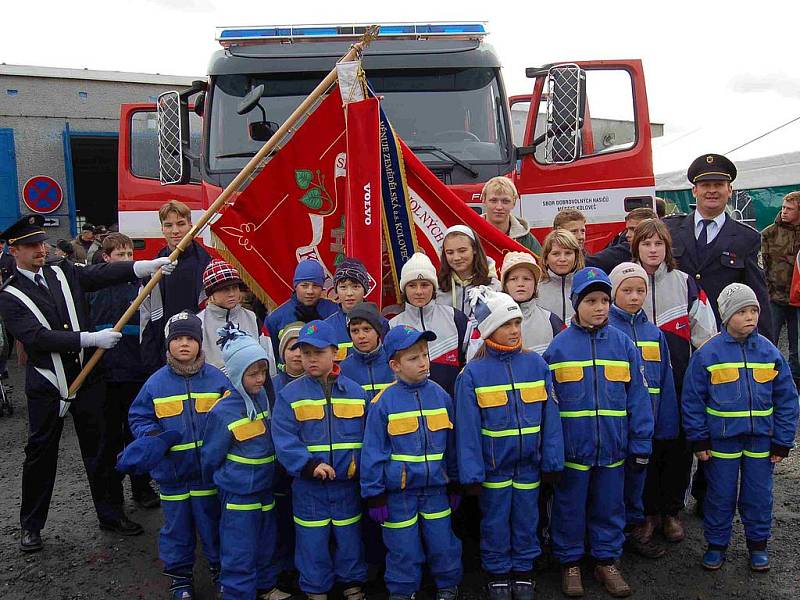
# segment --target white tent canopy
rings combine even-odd
[[[800,152],[790,152],[781,154],[740,161],[735,161],[738,173],[733,187],[741,190],[792,185],[797,184],[800,188]],[[671,191],[686,190],[691,188],[685,170],[675,171],[656,175],[656,191]]]

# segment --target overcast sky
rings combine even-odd
[[[491,35],[487,38],[501,57],[508,94],[529,93],[532,84],[525,78],[525,67],[557,61],[640,57],[644,62],[651,121],[664,123],[665,136],[653,142],[656,173],[685,168],[694,157],[705,152],[726,152],[800,115],[800,75],[797,26],[800,9],[794,2],[753,1],[585,2],[581,0],[537,2],[399,0],[390,2],[339,1],[149,0],[81,1],[30,0],[3,3],[3,34],[0,38],[0,62],[18,64],[161,73],[193,76],[205,74],[209,56],[218,46],[214,40],[215,26],[350,22],[457,20],[487,20]],[[800,150],[800,125],[800,120],[730,155],[735,160]]]

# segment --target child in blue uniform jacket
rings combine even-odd
[[[297,321],[288,324],[283,328],[279,343],[279,354],[275,360],[283,365],[272,379],[273,389],[275,394],[275,398],[271,399],[273,403],[280,391],[289,383],[303,376],[304,373],[302,365],[301,352],[299,348],[292,349],[293,342],[299,337],[300,330],[304,327],[305,323]]]
[[[673,440],[679,436],[679,404],[676,394],[667,341],[664,333],[648,320],[642,306],[647,294],[649,277],[641,265],[624,261],[610,272],[613,304],[610,309],[609,324],[626,334],[634,343],[640,352],[644,369],[644,378],[651,402],[654,421],[654,439]],[[652,539],[659,514],[645,515],[643,496],[646,483],[657,491],[672,494],[666,487],[676,482],[665,473],[669,465],[651,460],[647,465],[637,461],[628,462],[625,467],[625,488],[626,526],[629,532],[628,541],[635,551],[648,558],[661,558],[667,551]]]
[[[358,480],[367,399],[364,390],[352,380],[343,375],[334,360],[337,350],[335,335],[329,324],[315,319],[303,327],[293,347],[301,347],[305,375],[283,387],[276,400],[273,425],[273,436],[279,461],[293,478],[292,493],[296,538],[295,562],[300,574],[300,588],[313,600],[325,600],[334,583],[341,583],[345,600],[363,600],[362,585],[367,575],[360,530],[361,510]]]
[[[209,413],[201,453],[203,471],[207,478],[212,478],[220,492],[221,509],[220,536],[221,569],[220,580],[225,600],[251,600],[255,598],[274,600],[290,597],[276,589],[279,566],[273,559],[276,541],[275,501],[273,495],[273,481],[276,459],[270,429],[270,402],[265,384],[269,376],[268,355],[258,342],[229,322],[226,327],[219,329],[223,360],[234,390],[224,395]]]
[[[553,551],[562,566],[562,589],[567,596],[583,595],[579,562],[584,554],[584,540],[588,537],[591,553],[596,561],[595,576],[613,597],[628,595],[632,592],[614,563],[621,556],[624,539],[625,512],[624,495],[624,465],[626,460],[645,465],[652,448],[653,422],[651,402],[644,384],[639,353],[632,341],[622,332],[608,325],[608,314],[612,287],[607,275],[598,268],[591,267],[578,270],[573,279],[570,298],[576,313],[570,326],[554,338],[544,356],[554,377],[554,390],[558,399],[564,437],[565,457],[564,479],[555,488],[551,525]]]
[[[798,420],[798,397],[789,365],[779,350],[756,330],[761,307],[753,290],[744,284],[733,283],[723,289],[718,299],[722,331],[701,347],[692,357],[684,379],[683,394],[684,429],[698,460],[705,462],[708,487],[704,510],[704,532],[708,547],[701,564],[708,570],[718,570],[724,562],[737,502],[750,554],[750,568],[755,571],[769,570],[767,542],[770,535],[772,514],[773,467],[786,457],[793,446]]]
[[[484,286],[470,290],[474,316],[484,343],[456,381],[456,428],[459,478],[467,493],[479,494],[482,515],[480,536],[482,565],[489,577],[488,590],[490,600],[508,600],[510,591],[515,600],[533,600],[533,561],[542,553],[537,535],[539,487],[542,479],[553,479],[564,467],[564,448],[560,416],[553,392],[551,375],[547,363],[536,353],[522,348],[522,311],[513,299],[505,293],[497,293]]]
[[[395,381],[394,373],[389,366],[382,339],[388,327],[375,304],[365,302],[355,306],[348,314],[347,319],[348,336],[353,342],[353,348],[350,354],[341,364],[342,374],[359,383],[367,393],[369,401],[373,399],[379,392]]]
[[[135,399],[129,412],[130,429],[136,438],[172,430],[182,432],[181,442],[172,446],[161,462],[151,472],[152,478],[158,482],[164,522],[160,532],[159,555],[164,564],[164,573],[171,578],[170,597],[174,600],[191,600],[193,593],[192,573],[195,555],[195,529],[199,533],[204,553],[216,583],[219,571],[219,501],[214,481],[202,475],[200,453],[208,413],[230,386],[227,377],[217,368],[205,363],[202,351],[202,325],[199,318],[189,312],[181,312],[169,319],[165,328],[165,336],[167,345],[166,364],[148,379]]]
[[[265,334],[269,337],[273,347],[273,353],[279,363],[278,370],[283,366],[280,360],[279,341],[284,328],[289,324],[296,321],[301,321],[305,323],[318,319],[325,319],[335,313],[338,309],[338,304],[324,297],[325,270],[319,262],[313,259],[299,261],[294,273],[293,280],[294,291],[290,298],[267,316],[265,320]]]
[[[362,457],[361,492],[368,502],[370,519],[383,525],[383,538],[388,551],[384,580],[392,600],[411,599],[420,587],[423,568],[426,564],[437,589],[436,600],[455,600],[462,575],[461,544],[452,531],[450,515],[461,500],[453,486],[448,497],[448,483],[457,486],[457,478],[452,399],[442,388],[428,378],[430,364],[427,343],[437,338],[432,331],[419,331],[406,325],[391,328],[384,341],[384,346],[397,382],[384,390],[373,399],[368,415]]]

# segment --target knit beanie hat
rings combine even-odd
[[[412,255],[402,268],[401,272],[400,289],[404,292],[406,284],[414,280],[425,280],[430,282],[435,288],[438,284],[436,269],[434,267],[430,259],[423,253],[417,252]]]
[[[283,358],[284,352],[291,342],[299,337],[300,330],[306,324],[300,321],[295,321],[287,325],[280,331],[279,340],[279,353],[277,360],[282,362]]]
[[[469,290],[470,304],[473,309],[473,315],[478,322],[477,326],[482,339],[487,339],[502,325],[515,318],[524,318],[518,305],[508,294],[497,292],[486,286],[479,286]]]
[[[755,306],[761,309],[760,304],[754,291],[747,285],[740,283],[732,283],[727,286],[721,291],[717,301],[722,324],[725,325],[737,311],[749,306]]]
[[[355,258],[345,258],[339,265],[333,277],[333,285],[335,290],[337,284],[345,279],[349,279],[357,282],[364,288],[365,293],[369,291],[371,286],[366,268],[362,262]]]
[[[576,272],[573,277],[571,290],[570,299],[575,310],[585,296],[595,291],[602,291],[610,296],[612,287],[611,282],[605,272],[598,268],[594,267],[586,267]]]
[[[167,322],[165,328],[165,336],[167,346],[174,339],[180,336],[188,336],[196,340],[202,346],[203,339],[202,330],[202,321],[195,315],[187,311],[183,311],[171,317]]]
[[[537,284],[541,275],[541,269],[532,255],[528,253],[512,251],[505,254],[502,265],[500,276],[501,282],[504,286],[506,282],[506,276],[514,269],[518,267],[525,267],[532,273]]]
[[[351,321],[358,319],[363,320],[370,324],[382,339],[385,333],[383,319],[378,309],[377,305],[371,302],[361,302],[353,307],[347,315],[347,326],[348,336],[350,336],[349,326]]]
[[[210,297],[213,292],[222,287],[234,284],[241,285],[243,282],[237,270],[233,266],[226,262],[219,259],[214,259],[208,264],[203,273],[202,280],[203,286],[206,296]]]
[[[649,276],[641,265],[631,262],[623,262],[618,265],[611,271],[610,276],[612,287],[611,296],[612,300],[615,298],[617,290],[626,279],[639,277],[643,280],[647,289],[649,281]]]
[[[300,283],[309,281],[323,287],[325,279],[325,274],[322,265],[317,261],[313,259],[307,259],[299,262],[295,270],[293,280],[293,286],[295,287]]]
[[[269,362],[267,354],[259,342],[230,322],[216,331],[220,337],[216,344],[221,346],[223,359],[228,376],[234,387],[242,397],[245,403],[248,417],[252,420],[256,419],[257,411],[250,395],[243,386],[242,379],[245,372],[251,365],[262,360]]]

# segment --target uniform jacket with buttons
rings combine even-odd
[[[233,390],[224,395],[208,414],[201,452],[201,460],[205,480],[212,480],[219,489],[236,494],[254,494],[272,489],[275,472],[275,451],[271,434],[271,416],[266,392],[252,398],[257,414],[253,421],[248,416],[244,400],[238,391]]]
[[[761,306],[761,312],[759,320],[759,331],[772,341],[772,321],[765,275],[758,263],[758,256],[760,248],[760,236],[757,231],[745,224],[737,221],[726,215],[724,224],[717,235],[705,249],[698,249],[695,234],[694,211],[689,214],[665,218],[664,222],[669,228],[672,238],[672,253],[680,269],[695,278],[696,283],[702,286],[708,296],[719,327],[720,321],[717,299],[721,291],[728,285],[735,282],[746,284],[754,290]]]
[[[364,498],[375,497],[384,493],[444,486],[451,481],[458,481],[453,424],[454,418],[451,398],[439,385],[429,379],[416,383],[410,383],[400,380],[383,391],[372,401],[368,415],[362,457],[361,492]]]
[[[571,325],[554,338],[544,356],[554,377],[554,388],[562,421],[566,461],[588,466],[607,466],[625,459],[627,455],[650,455],[654,425],[651,403],[644,385],[640,355],[633,343],[624,333],[607,325],[590,330],[573,321]]]
[[[325,462],[335,470],[337,482],[358,479],[367,401],[366,393],[360,385],[338,372],[338,365],[329,379],[329,391],[325,389],[318,379],[305,375],[285,386],[278,394],[274,410],[273,438],[279,460],[291,477],[310,476],[306,466]]]
[[[26,393],[59,397],[58,390],[43,376],[36,371],[35,367],[52,371],[54,367],[51,353],[57,353],[61,355],[67,381],[71,383],[83,367],[80,358],[80,331],[93,331],[84,294],[113,285],[136,280],[131,261],[98,264],[79,268],[65,259],[51,265],[45,265],[41,271],[49,291],[43,290],[27,277],[16,272],[8,285],[17,288],[30,298],[39,309],[50,326],[49,330],[43,326],[23,302],[6,291],[0,292],[0,313],[9,332],[23,344],[28,357],[26,369]],[[65,298],[54,268],[61,269],[69,286],[71,298]],[[68,301],[74,306],[80,330],[73,330],[69,316]],[[95,348],[84,348],[83,353],[83,365],[92,356]],[[89,383],[102,376],[102,369],[93,371],[90,375]]]
[[[172,447],[161,461],[151,472],[151,476],[159,483],[176,483],[202,480],[200,449],[202,445],[208,413],[217,402],[232,386],[229,380],[219,369],[205,363],[196,374],[186,377],[178,374],[168,364],[161,368],[147,380],[132,404],[129,413],[129,424],[135,439],[154,432],[159,433],[169,430],[179,431],[182,435],[181,441]]]
[[[645,384],[651,400],[654,419],[654,438],[664,440],[677,439],[679,431],[679,402],[676,393],[670,354],[666,338],[663,332],[647,319],[645,312],[640,309],[634,316],[612,304],[609,315],[609,325],[621,331],[632,340],[640,352],[644,371]]]
[[[693,355],[685,376],[683,394],[683,419],[687,439],[695,444],[742,435],[770,436],[773,445],[788,448],[793,447],[798,417],[798,396],[787,361],[771,342],[756,332],[751,333],[742,343],[737,340],[724,330],[708,342]]]
[[[345,360],[349,355],[353,353],[353,344],[347,329],[347,314],[342,309],[340,304],[336,312],[326,318],[326,322],[332,326],[337,336],[338,350],[336,360],[341,361]],[[389,329],[388,321],[381,315],[381,320],[384,330],[378,333],[382,338]]]
[[[363,353],[355,349],[341,364],[341,373],[361,385],[366,392],[370,401],[379,393],[395,381],[394,373],[388,365],[388,360],[382,342],[373,352]]]
[[[533,468],[548,472],[563,470],[564,452],[561,420],[553,392],[552,378],[547,364],[538,353],[519,350],[499,350],[486,344],[485,355],[470,362],[458,378],[456,389],[456,433],[460,482],[466,485],[492,480],[511,478],[522,469]]]

